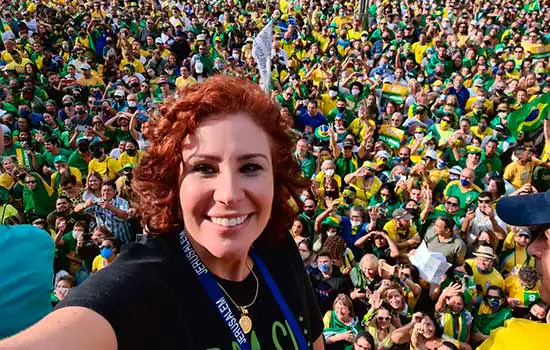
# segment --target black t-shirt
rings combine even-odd
[[[227,325],[223,320],[187,261],[182,255],[176,236],[151,239],[145,244],[130,243],[123,248],[121,254],[113,264],[101,270],[71,292],[57,307],[81,306],[94,310],[105,318],[113,328],[117,337],[118,349],[234,349],[236,343]],[[309,345],[322,334],[323,326],[310,282],[293,240],[288,236],[281,246],[265,250],[257,249],[258,254],[266,265],[300,326]],[[297,342],[262,276],[255,266],[254,271],[259,281],[259,290],[256,302],[248,309],[253,323],[253,331],[247,335],[252,347],[294,349]],[[234,282],[217,279],[238,305],[245,305],[253,301],[256,284],[254,277],[251,273],[243,282]]]
[[[325,279],[322,274],[318,269],[313,270],[310,276],[321,314],[324,315],[328,310],[332,310],[334,301],[339,293],[349,294],[351,292],[352,288],[351,280],[346,276],[342,275],[337,267],[333,266],[333,273],[332,277]]]

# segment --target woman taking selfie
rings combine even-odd
[[[162,116],[145,135],[151,143],[135,173],[134,188],[139,197],[139,209],[144,225],[151,234],[145,244],[128,244],[113,264],[99,271],[62,301],[55,311],[34,326],[0,345],[12,349],[57,349],[61,347],[80,349],[227,349],[276,348],[323,349],[322,324],[311,286],[307,280],[298,250],[288,231],[292,222],[292,212],[288,202],[290,196],[299,203],[299,192],[308,185],[291,156],[292,143],[286,128],[290,121],[282,120],[277,106],[264,95],[257,85],[225,76],[218,76],[187,88],[180,99],[172,101],[160,108]]]

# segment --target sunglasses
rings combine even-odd
[[[487,296],[487,300],[499,300],[502,298],[499,296]]]
[[[34,180],[30,180],[32,181],[26,181],[26,184],[36,184],[36,181]]]
[[[446,204],[450,206],[458,207],[458,203],[454,202],[447,201]]]
[[[390,317],[386,317],[378,316],[377,319],[379,321],[390,321],[391,319]]]
[[[487,204],[491,203],[491,200],[489,199],[479,199],[478,201],[479,203],[483,203]]]

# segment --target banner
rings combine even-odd
[[[524,9],[528,12],[530,13],[541,10],[540,9],[540,5],[539,0],[531,0],[524,5]]]
[[[261,31],[258,35],[254,40],[252,48],[252,55],[256,62],[260,73],[260,77],[266,94],[269,94],[271,82],[271,57],[272,35],[272,31],[273,23],[271,20]]]
[[[525,50],[525,51],[530,53],[530,57],[533,59],[540,59],[548,57],[550,57],[550,44],[533,44],[525,42],[520,43]]]
[[[382,96],[389,100],[393,101],[398,104],[403,104],[407,96],[408,91],[407,87],[395,84],[384,83],[382,87]]]
[[[380,129],[379,135],[378,139],[382,141],[392,148],[399,148],[404,137],[404,131],[400,129],[393,127],[389,125],[382,125]]]
[[[528,103],[519,109],[510,113],[507,119],[508,128],[514,135],[521,131],[533,131],[540,127],[548,114],[550,102],[550,92],[548,92],[533,99]]]

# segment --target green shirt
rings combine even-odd
[[[496,171],[502,174],[503,166],[500,157],[495,154],[489,158],[488,159],[485,150],[483,150],[480,162],[484,162],[486,163],[488,168],[487,171]]]
[[[54,167],[54,160],[58,155],[62,155],[68,158],[70,157],[71,153],[72,152],[68,150],[63,148],[59,148],[59,153],[54,155],[52,152],[48,151],[44,152],[43,157],[45,164],[52,168]]]
[[[294,156],[295,160],[297,161],[300,166],[302,170],[303,176],[308,179],[311,179],[316,170],[316,157],[314,156],[310,153],[309,153],[304,157],[305,158],[300,160],[296,154]]]
[[[444,192],[445,197],[454,196],[460,199],[459,207],[459,211],[456,215],[464,216],[467,210],[473,202],[475,202],[479,196],[481,189],[474,184],[471,188],[467,189],[463,188],[459,180],[449,182]]]

